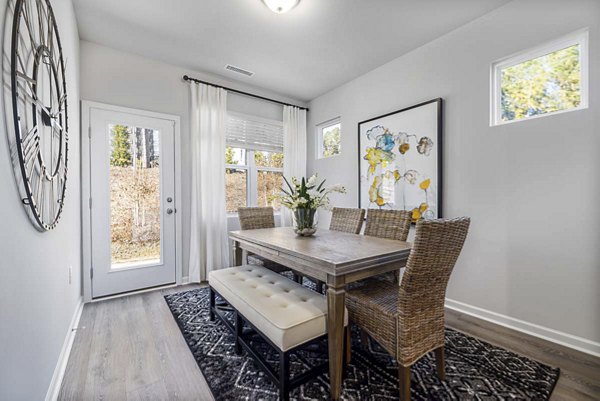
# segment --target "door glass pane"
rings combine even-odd
[[[283,184],[283,172],[267,171],[262,171],[258,171],[257,183],[258,189],[257,200],[258,206],[272,206],[276,212],[280,209],[280,203],[277,201],[272,201],[270,197],[280,192]]]
[[[111,210],[111,261],[113,269],[128,267],[133,265],[158,263],[161,259],[161,249],[160,160],[160,140],[159,131],[147,128],[114,124],[110,124],[110,188]]]

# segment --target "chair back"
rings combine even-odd
[[[366,210],[357,208],[343,208],[333,207],[332,216],[329,228],[329,230],[351,233],[358,234],[360,233],[363,223]]]
[[[238,208],[238,214],[241,230],[246,230],[266,228],[271,228],[275,227],[274,214],[273,208],[269,206],[270,207],[242,207]]]
[[[400,285],[398,303],[398,360],[404,366],[408,366],[429,351],[444,345],[444,306],[446,290],[449,278],[462,249],[467,235],[471,218],[463,217],[454,219],[422,220],[417,223],[415,238]]]
[[[409,233],[411,223],[412,215],[411,211],[400,210],[378,209],[369,209],[368,211],[364,235],[390,239],[402,241],[406,241]]]

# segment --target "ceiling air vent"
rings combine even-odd
[[[255,74],[252,72],[247,70],[228,64],[225,67],[225,69],[230,71],[248,76],[252,76]]]

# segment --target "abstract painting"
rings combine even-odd
[[[438,98],[358,123],[359,141],[359,207],[364,208],[376,208],[406,210],[411,211],[413,223],[423,219],[441,218],[442,196],[442,99]]]

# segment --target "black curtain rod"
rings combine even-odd
[[[291,106],[296,107],[303,110],[309,111],[308,108],[295,105],[283,102],[273,99],[254,94],[234,89],[230,88],[204,81],[184,75],[183,77],[184,81],[191,81],[208,85],[218,88],[221,88],[231,92],[246,96],[252,97],[271,102],[287,106]]]

